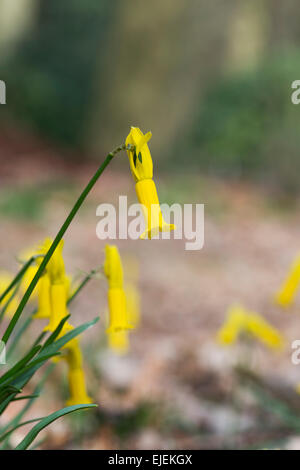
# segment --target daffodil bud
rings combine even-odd
[[[156,186],[153,180],[153,163],[149,148],[147,143],[152,136],[151,131],[144,135],[139,128],[132,127],[130,132],[126,140],[126,145],[131,144],[135,149],[127,151],[129,159],[132,174],[136,183],[136,191],[139,202],[142,206],[146,224],[146,230],[141,236],[142,239],[147,238],[151,238],[155,236],[160,232],[167,232],[175,229],[174,224],[168,224],[164,221],[159,202]]]
[[[300,284],[300,255],[297,256],[292,265],[289,273],[281,288],[275,297],[276,302],[283,307],[289,306],[293,301]]]

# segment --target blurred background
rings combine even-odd
[[[73,308],[74,325],[101,315],[101,323],[83,337],[90,392],[99,404],[98,413],[75,422],[65,419],[46,431],[47,439],[40,448],[151,448],[252,448],[269,447],[300,448],[299,424],[293,418],[300,410],[300,401],[294,389],[300,379],[300,369],[290,363],[290,343],[297,338],[300,298],[287,314],[272,302],[293,258],[300,250],[299,201],[300,106],[291,104],[291,83],[300,78],[300,5],[296,0],[203,0],[125,1],[117,0],[0,0],[0,79],[7,83],[7,105],[0,105],[0,268],[16,272],[18,254],[47,236],[54,236],[81,188],[106,154],[124,141],[132,124],[154,134],[150,143],[161,202],[205,203],[205,247],[199,252],[186,252],[183,241],[119,241],[121,254],[135,259],[139,266],[139,283],[142,299],[141,327],[131,335],[131,351],[119,358],[105,344],[103,319],[106,307],[106,289],[104,280],[94,279]],[[111,163],[64,239],[67,269],[75,276],[102,264],[104,243],[96,238],[96,207],[103,202],[117,203],[119,194],[127,194],[131,202],[136,202],[133,183],[124,154]],[[276,354],[256,345],[254,370],[245,372],[238,369],[239,349],[223,348],[216,343],[216,335],[232,302],[239,302],[265,316],[286,338],[286,350]],[[55,387],[56,380],[65,380],[63,368],[57,367],[37,406],[51,413],[63,404],[65,390]],[[91,349],[88,335],[92,335],[95,346]],[[35,408],[31,414],[42,412]]]

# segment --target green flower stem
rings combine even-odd
[[[94,269],[90,271],[83,279],[69,298],[67,302],[68,306],[70,304],[79,293],[88,283],[93,277],[96,273],[97,275],[97,271],[98,270]]]
[[[10,337],[16,324],[18,321],[32,293],[56,248],[63,237],[78,211],[88,195],[105,169],[116,154],[121,151],[126,149],[126,145],[121,145],[107,155],[106,159],[98,169],[85,188],[77,200],[66,219],[45,256],[24,295],[1,340],[6,343]]]

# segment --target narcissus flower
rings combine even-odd
[[[82,368],[78,369],[70,369],[68,373],[68,379],[70,394],[70,398],[66,401],[66,406],[71,406],[81,404],[88,404],[92,403],[92,399],[88,395],[86,389],[85,377],[84,372]]]
[[[117,247],[113,245],[106,245],[105,250],[104,272],[107,279],[109,287],[108,292],[109,322],[109,326],[106,333],[108,333],[131,329],[132,327],[129,323],[127,314],[126,303],[126,298],[123,286],[123,269],[121,259]]]
[[[272,326],[260,315],[256,313],[248,311],[242,307],[237,305],[234,305],[229,309],[226,321],[218,333],[218,341],[226,345],[235,343],[242,333],[257,339],[267,346],[274,349],[282,347],[284,342],[279,332]]]
[[[153,180],[153,163],[149,148],[147,143],[152,136],[151,131],[144,135],[138,127],[131,127],[131,130],[126,140],[126,145],[132,145],[136,149],[127,151],[129,159],[131,171],[136,184],[136,191],[139,202],[142,206],[146,224],[146,230],[141,236],[141,238],[151,238],[155,236],[160,232],[167,232],[175,229],[175,225],[166,223],[161,212],[156,186]]]
[[[37,312],[33,317],[38,319],[45,318],[49,318],[51,314],[51,307],[50,286],[51,286],[49,277],[47,273],[46,273],[40,277],[38,284],[38,308]]]
[[[4,298],[1,303],[0,308],[2,309],[9,302],[7,306],[5,314],[9,317],[13,316],[17,308],[19,303],[18,298],[12,293],[15,291],[10,291]],[[13,278],[8,272],[4,271],[0,272],[0,294],[4,292],[10,284],[12,282]]]
[[[244,309],[238,305],[234,305],[228,310],[227,317],[226,321],[218,332],[217,337],[219,342],[226,345],[228,344],[232,344],[236,342],[240,333],[243,329],[245,325],[245,321],[246,317]]]
[[[70,397],[67,401],[66,406],[70,406],[80,404],[87,404],[92,403],[92,399],[87,395],[85,376],[82,364],[83,363],[81,351],[78,338],[75,338],[66,345],[67,349],[66,359],[68,367],[68,380],[70,393]]]
[[[62,253],[63,247],[63,241],[62,239],[50,260],[47,267],[47,275],[49,276],[50,284],[50,313],[49,324],[45,327],[45,331],[54,331],[64,317],[68,315],[67,303],[67,299],[69,282],[66,275],[64,262]],[[62,331],[61,335],[65,334],[69,330],[73,328],[68,322],[66,322]],[[47,240],[46,243],[51,245],[51,240]]]
[[[291,267],[287,277],[278,293],[276,295],[275,299],[277,303],[283,307],[289,306],[293,301],[297,291],[300,285],[300,255],[298,255],[294,261]]]

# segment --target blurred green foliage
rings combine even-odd
[[[245,178],[253,178],[279,186],[283,190],[293,193],[300,188],[299,180],[300,162],[299,154],[300,148],[300,107],[291,103],[291,85],[293,81],[300,78],[300,55],[298,51],[279,54],[263,62],[255,69],[216,81],[200,101],[192,129],[184,140],[184,165],[187,161],[221,176],[232,175]]]
[[[30,34],[20,44],[17,51],[4,68],[3,78],[9,83],[9,109],[11,113],[39,132],[43,136],[68,146],[80,146],[92,95],[96,68],[101,66],[107,53],[105,45],[105,35],[109,28],[117,2],[106,0],[54,0],[48,1],[42,0],[39,6],[39,18]],[[97,83],[97,92],[101,88],[101,83]]]

